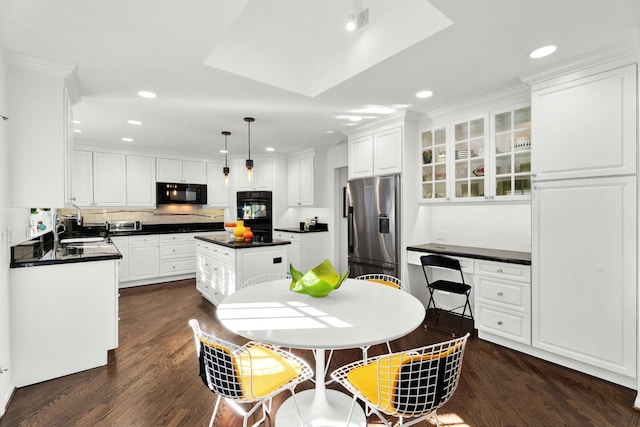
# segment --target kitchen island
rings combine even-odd
[[[17,387],[25,386],[100,366],[106,365],[108,350],[118,347],[118,299],[117,262],[121,256],[116,246],[107,239],[90,239],[58,244],[50,234],[21,243],[11,248],[11,344],[14,382]]]
[[[289,268],[288,246],[292,242],[277,239],[267,242],[243,242],[235,241],[231,234],[219,234],[196,235],[196,287],[203,297],[215,305],[219,304],[224,297],[234,292],[247,280],[255,276],[268,273],[287,273]]]

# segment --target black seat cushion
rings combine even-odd
[[[459,294],[464,294],[470,291],[471,287],[470,285],[457,282],[454,282],[446,280],[438,280],[428,285],[428,287],[433,289],[440,290],[452,293]]]

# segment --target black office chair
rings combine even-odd
[[[469,299],[471,290],[471,286],[465,283],[464,276],[459,261],[455,259],[439,255],[425,255],[420,258],[427,285],[430,294],[426,312],[427,310],[426,320],[431,320],[435,319],[437,326],[437,321],[441,314],[439,311],[446,313],[454,314],[460,317],[460,322],[456,332],[425,325],[425,328],[429,328],[449,333],[454,337],[459,336],[465,318],[470,319],[473,323],[473,315]],[[433,296],[435,291],[442,291],[454,294],[465,295],[466,300],[464,304],[458,307],[447,310],[438,307]],[[459,272],[461,281],[457,282],[448,280],[436,280],[431,283],[427,270],[430,268],[444,269]],[[429,310],[433,307],[436,316],[429,317]],[[462,315],[454,311],[463,308]],[[468,307],[469,314],[466,313]]]

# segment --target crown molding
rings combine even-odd
[[[421,114],[411,110],[403,110],[384,117],[350,129],[341,131],[344,135],[348,136],[365,133],[371,131],[376,130],[382,127],[390,125],[396,125],[400,122],[405,121],[413,121],[418,122],[420,118]]]
[[[30,70],[42,72],[56,76],[62,77],[66,77],[72,73],[76,67],[68,64],[37,57],[14,51],[7,50],[6,53],[6,57],[7,63],[11,66],[18,67]]]
[[[529,73],[519,76],[521,80],[536,89],[540,89],[549,85],[561,83],[562,81],[569,80],[627,65],[638,63],[640,52],[640,43],[638,39],[630,39],[612,46],[593,51],[585,55],[573,58],[558,64],[554,67],[540,71]]]

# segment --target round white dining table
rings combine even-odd
[[[325,380],[325,351],[332,350],[364,347],[396,339],[410,333],[423,322],[425,311],[423,304],[411,294],[378,283],[354,279],[346,279],[339,288],[322,299],[289,291],[291,279],[282,279],[262,283],[239,290],[223,299],[217,309],[217,317],[227,329],[243,337],[284,347],[313,350],[315,354],[315,388],[296,393],[306,427],[344,427],[352,404],[352,397],[338,390],[326,389]],[[300,426],[294,400],[289,398],[277,409],[275,427]],[[366,418],[360,406],[356,405],[349,427],[366,427]]]

